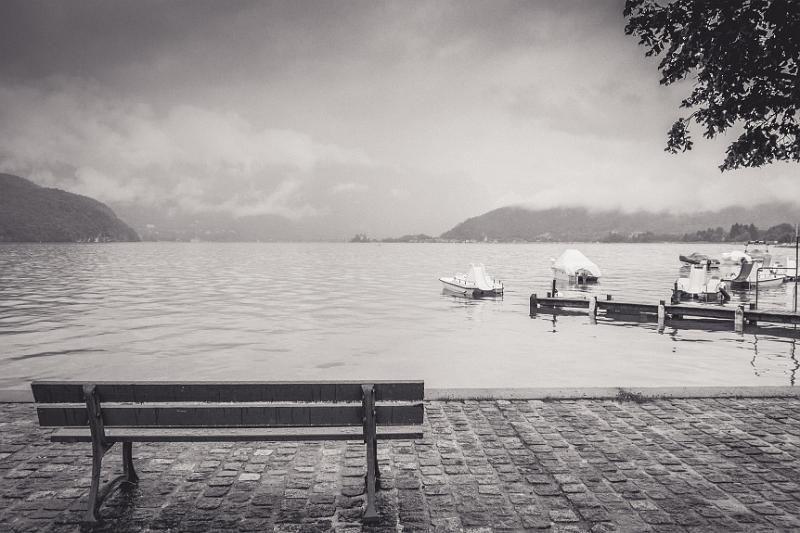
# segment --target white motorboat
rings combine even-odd
[[[567,249],[558,258],[553,260],[552,270],[554,278],[559,279],[578,284],[597,283],[602,274],[600,268],[577,249]]]
[[[745,245],[744,251],[755,261],[761,260],[770,255],[769,246],[765,241],[748,241]]]
[[[494,296],[499,296],[503,294],[504,288],[502,282],[496,280],[489,275],[482,264],[472,264],[467,274],[459,273],[452,277],[447,277],[439,278],[443,285],[444,289],[449,292],[471,297]]]
[[[800,281],[799,277],[797,274],[797,262],[794,258],[788,257],[786,259],[786,270],[784,270],[786,277],[785,281]]]
[[[689,273],[689,277],[685,278],[679,278],[676,282],[673,297],[673,301],[690,300],[695,300],[703,302],[727,302],[730,298],[725,283],[717,277],[708,278],[708,263],[692,265]]]
[[[722,264],[735,265],[741,264],[743,260],[749,262],[763,260],[765,256],[770,256],[768,245],[765,241],[748,241],[743,251],[736,250],[719,254]]]
[[[743,262],[752,262],[753,258],[747,253],[742,251],[734,250],[735,251],[721,253],[720,256],[721,263],[729,265],[737,265]]]
[[[765,287],[783,284],[786,277],[784,270],[776,268],[771,265],[771,256],[767,254],[758,260],[748,261],[742,261],[740,269],[738,273],[731,274],[726,280],[731,289],[738,290],[749,290],[755,288],[757,284],[760,287]]]

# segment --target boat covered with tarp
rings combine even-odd
[[[471,297],[496,296],[502,296],[504,288],[502,282],[489,275],[483,264],[472,264],[467,273],[458,273],[451,277],[438,278],[443,285],[444,290],[453,293]]]
[[[577,249],[566,249],[558,258],[553,260],[552,268],[553,274],[556,279],[565,279],[572,283],[582,284],[598,282],[602,274],[600,268]]]
[[[705,264],[712,268],[717,268],[720,263],[718,259],[713,258],[701,253],[694,252],[687,255],[680,254],[679,257],[680,261],[688,265],[696,265]]]

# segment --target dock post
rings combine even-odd
[[[760,267],[756,269],[756,283],[755,298],[755,302],[754,304],[750,303],[750,309],[757,309],[758,307],[759,295],[759,288],[760,284],[758,281],[759,276],[760,272],[763,269]]]
[[[744,305],[738,305],[735,311],[734,320],[734,324],[735,332],[739,333],[743,333],[744,329]]]
[[[538,306],[538,298],[536,293],[532,293],[530,297],[530,316],[533,316],[537,314]]]
[[[757,321],[754,319],[747,319],[747,323],[750,325],[756,326],[757,325]],[[757,308],[757,306],[752,303],[750,303],[749,306],[749,310],[756,310]]]
[[[597,311],[597,298],[596,296],[592,296],[589,300],[589,315],[592,320],[596,319]]]
[[[659,332],[663,332],[665,325],[666,313],[665,304],[665,300],[660,300],[657,313],[658,317],[658,328]]]
[[[800,267],[800,225],[796,225],[795,259],[795,263],[794,282],[793,309],[796,314],[798,311],[798,282],[800,278],[798,274],[798,270]]]
[[[555,277],[552,281],[552,294],[554,298],[557,296],[558,292],[556,286],[556,281]]]

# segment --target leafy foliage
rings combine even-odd
[[[786,243],[794,242],[795,238],[795,228],[791,224],[785,223],[772,226],[766,230],[761,230],[752,223],[746,224],[734,223],[727,233],[720,227],[698,231],[692,234],[685,234],[681,240],[691,242],[745,242],[751,240],[764,240],[770,242],[774,241]]]
[[[363,243],[372,242],[365,233],[359,233],[352,237],[349,241],[349,242],[354,243]]]
[[[438,240],[433,237],[426,234],[409,234],[394,238],[386,238],[381,240],[381,242],[390,243],[426,243],[435,242]]]
[[[736,125],[741,126],[741,135],[727,147],[725,160],[719,168],[724,171],[744,167],[757,167],[776,161],[800,161],[800,0],[675,0],[665,4],[650,0],[626,0],[624,14],[628,21],[624,32],[639,38],[639,44],[646,48],[645,56],[663,56],[660,62],[661,84],[668,85],[694,74],[695,79],[692,93],[681,102],[681,107],[693,111],[689,116],[679,118],[669,131],[666,150],[673,153],[689,150],[694,146],[688,128],[692,120],[702,127],[705,138],[712,138]]]
[[[771,227],[760,235],[760,238],[767,241],[775,241],[787,243],[794,242],[795,238],[795,229],[791,224],[785,223]]]

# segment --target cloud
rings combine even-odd
[[[51,9],[47,4],[11,0],[0,6],[0,168],[44,183],[96,197],[130,213],[181,211],[198,220],[257,215],[276,215],[297,221],[309,237],[343,238],[365,231],[376,237],[421,232],[437,234],[468,217],[508,204],[685,211],[800,197],[796,164],[722,174],[717,170],[727,143],[698,139],[694,151],[676,156],[663,153],[667,133],[689,86],[659,87],[657,65],[624,31],[623,0],[458,2],[454,0],[393,2],[358,0],[316,3],[315,9],[291,0],[234,3],[144,0],[135,4],[76,2],[67,9]]]
[[[289,129],[258,126],[239,114],[182,104],[172,106],[161,112],[148,105],[115,97],[92,83],[73,78],[50,81],[46,86],[0,85],[0,166],[3,170],[31,177],[46,185],[56,185],[103,201],[154,204],[171,199],[188,211],[224,212],[237,217],[260,214],[274,214],[296,219],[315,215],[325,211],[303,202],[303,187],[318,169],[328,167],[370,167],[372,162],[365,152],[319,141],[305,133]]]
[[[298,181],[287,180],[280,183],[272,193],[268,194],[258,193],[254,196],[238,193],[221,202],[214,202],[198,201],[196,197],[191,196],[177,195],[179,206],[185,211],[191,213],[226,213],[238,218],[263,215],[277,215],[293,220],[298,220],[308,217],[325,214],[326,210],[316,208],[306,203],[298,206],[292,199],[301,192],[302,183]]]
[[[501,199],[498,206],[514,204],[539,209],[567,206],[578,206],[596,210],[617,209],[626,212],[646,211],[655,212],[666,211],[677,214],[686,214],[735,206],[750,206],[771,202],[791,202],[797,205],[800,198],[800,181],[793,176],[789,165],[779,164],[774,167],[738,170],[724,173],[708,171],[709,160],[708,153],[720,150],[724,142],[717,142],[703,153],[702,159],[685,162],[679,156],[663,153],[659,161],[648,155],[637,154],[637,145],[622,142],[609,150],[609,159],[592,161],[593,153],[574,155],[581,164],[570,169],[560,169],[561,179],[550,180],[531,193],[508,192]]]
[[[353,192],[362,191],[367,189],[366,185],[360,183],[350,182],[346,182],[342,183],[339,183],[330,188],[333,194],[339,194]]]

